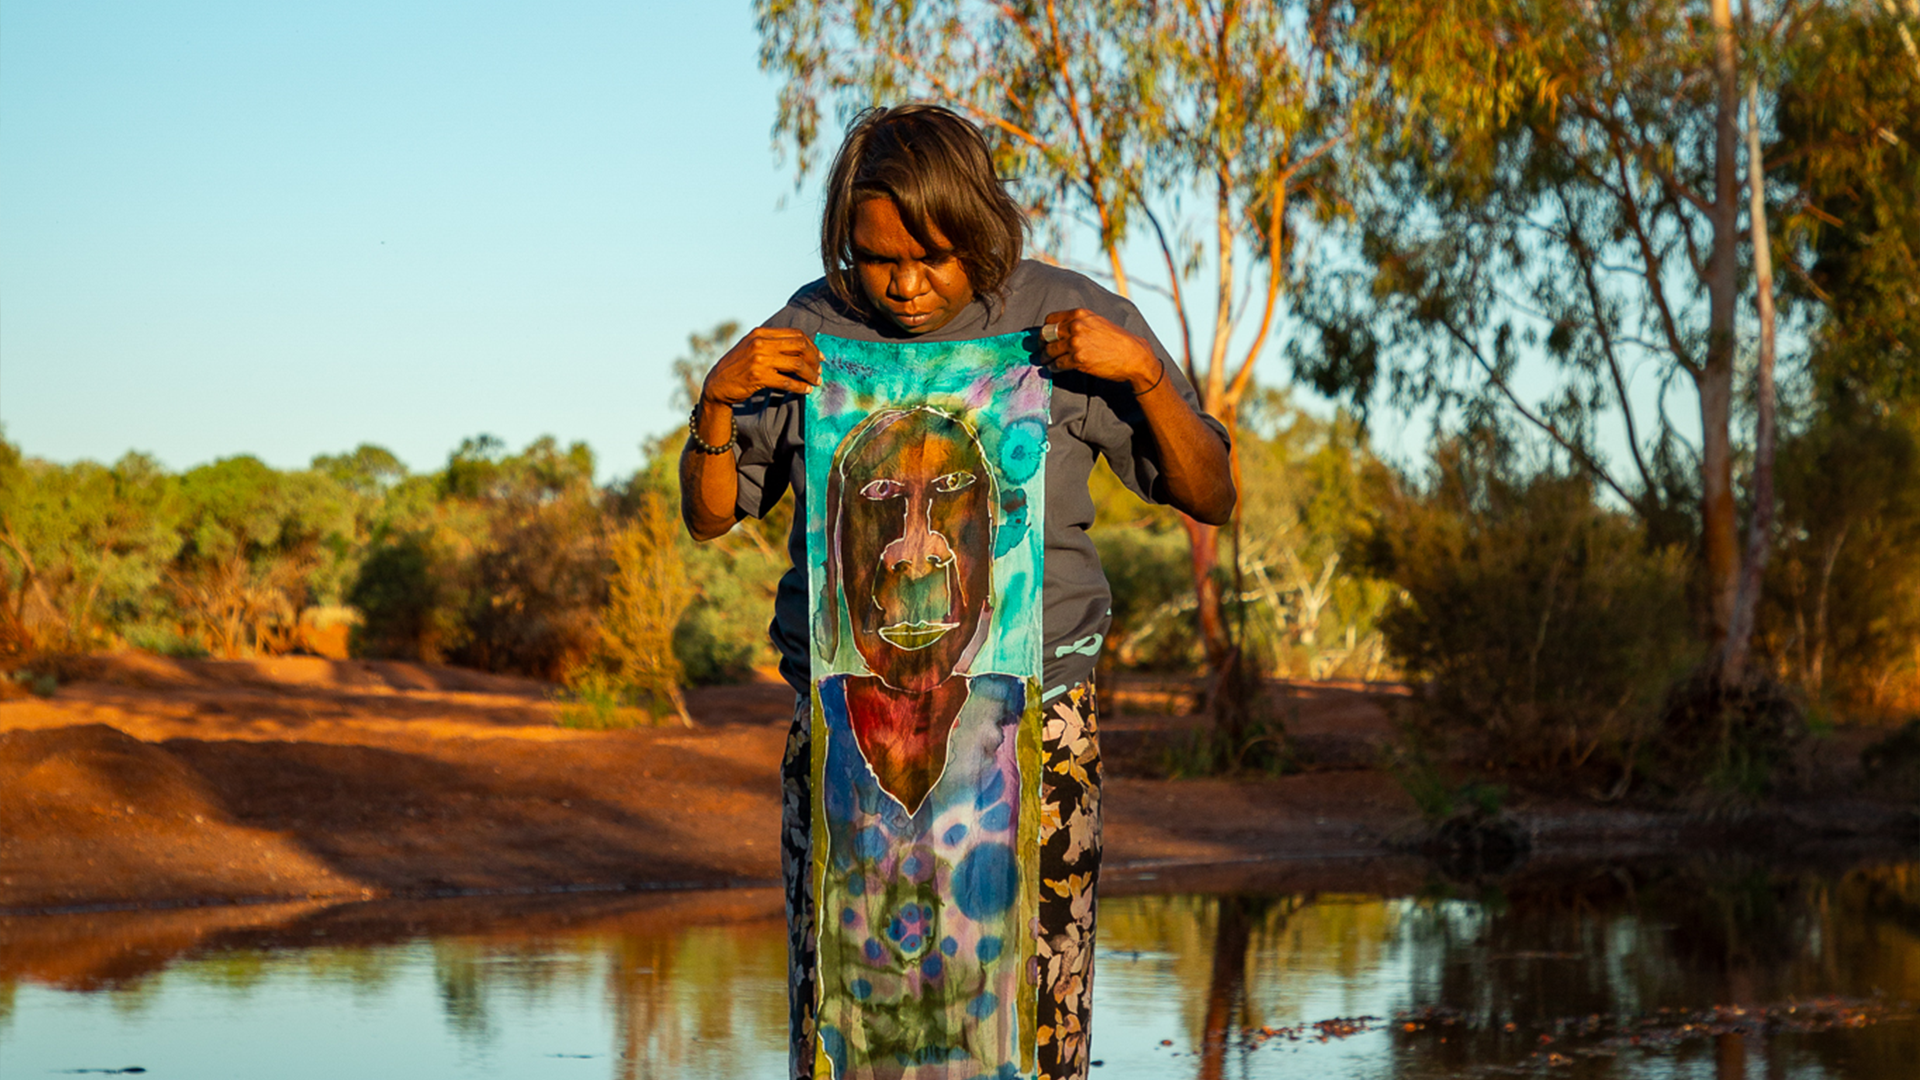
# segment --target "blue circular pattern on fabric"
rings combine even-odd
[[[1003,802],[986,811],[979,819],[979,823],[982,828],[991,831],[997,832],[1006,830],[1011,822],[1011,808],[1008,804]]]
[[[849,896],[858,897],[864,895],[866,887],[866,881],[864,875],[855,872],[849,876],[846,883],[846,890]]]
[[[999,1008],[999,998],[993,992],[983,992],[972,1000],[967,1007],[968,1014],[976,1019],[984,1019],[993,1014]]]
[[[912,854],[903,860],[901,866],[901,873],[909,879],[916,879],[920,877],[922,870],[921,860],[918,854]]]
[[[865,942],[863,951],[866,958],[869,962],[879,962],[884,955],[882,946],[878,940],[870,938]]]
[[[941,941],[940,946],[941,951],[946,955],[950,957],[956,955],[958,948],[958,943],[956,939],[951,936],[947,936]]]
[[[921,971],[928,979],[934,979],[940,976],[944,967],[943,959],[937,952],[928,956],[921,964]]]
[[[967,827],[963,824],[955,824],[948,829],[943,837],[944,843],[950,846],[958,844],[967,835]]]
[[[865,1001],[870,997],[873,991],[872,984],[867,979],[861,978],[853,981],[849,986],[849,990],[853,998],[858,1001]]]
[[[841,920],[844,925],[851,926],[857,921],[857,914],[855,909],[848,907],[843,909],[841,916]]]
[[[856,835],[853,846],[855,853],[859,858],[871,860],[879,858],[886,850],[886,839],[883,831],[878,826],[867,826]]]
[[[981,963],[991,963],[1000,957],[1003,949],[1002,939],[996,936],[983,936],[976,945],[976,956]]]
[[[1017,869],[1013,849],[1005,843],[983,843],[971,851],[954,870],[952,881],[956,903],[968,918],[982,920],[1003,912],[1013,904],[1017,890]]]
[[[999,454],[1001,470],[1011,484],[1023,484],[1037,473],[1045,457],[1047,442],[1046,426],[1038,419],[1021,421],[1009,426],[1002,435]]]

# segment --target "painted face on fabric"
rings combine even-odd
[[[986,612],[991,573],[993,481],[973,434],[957,419],[923,407],[879,420],[842,462],[839,540],[843,587],[855,645],[870,670],[891,687],[923,693],[951,676],[964,658]]]
[[[888,197],[874,196],[859,202],[855,208],[851,241],[855,270],[869,304],[897,328],[911,335],[930,333],[949,323],[973,301],[974,294],[968,275],[947,237],[929,221],[928,228],[931,249],[914,238],[905,225],[894,202]]]

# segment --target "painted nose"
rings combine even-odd
[[[930,527],[927,502],[917,499],[911,501],[904,532],[882,551],[882,563],[891,572],[911,579],[942,571],[954,561],[954,554],[945,537]]]

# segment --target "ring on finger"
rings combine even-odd
[[[1048,323],[1042,327],[1040,335],[1043,341],[1050,343],[1059,341],[1063,336],[1062,323]]]

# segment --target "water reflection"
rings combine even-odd
[[[1920,1001],[1920,871],[1912,864],[1883,865],[1840,874],[1784,873],[1751,862],[1729,861],[1633,871],[1614,867],[1520,877],[1466,897],[1441,888],[1423,896],[1143,897],[1102,909],[1107,1009],[1095,1045],[1107,1052],[1120,1040],[1127,1060],[1153,1056],[1162,1032],[1114,1033],[1112,1013],[1150,1015],[1156,993],[1179,987],[1175,1045],[1157,1051],[1164,1061],[1190,1049],[1194,1060],[1184,1073],[1202,1078],[1280,1076],[1306,1066],[1315,1075],[1427,1077],[1564,1067],[1589,1077],[1909,1077],[1920,1059],[1920,1030],[1904,1003]]]
[[[1125,896],[1103,899],[1094,1050],[1100,1077],[1430,1077],[1530,1073],[1587,1078],[1890,1078],[1914,1075],[1920,1029],[1903,1003],[1920,1000],[1920,863],[1886,863],[1838,871],[1784,870],[1728,858],[1676,866],[1535,869],[1472,888],[1436,886],[1414,896],[1315,893]],[[784,1074],[784,943],[776,895],[732,893],[449,917],[447,908],[307,910],[192,931],[178,918],[161,930],[130,917],[84,934],[54,920],[0,919],[0,1074],[9,1077],[138,1065],[154,1076],[778,1077]]]

